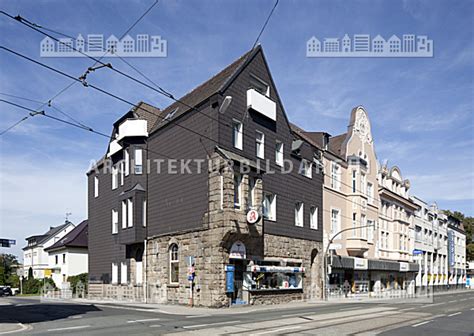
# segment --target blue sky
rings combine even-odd
[[[309,130],[323,130],[335,135],[345,132],[352,106],[364,105],[371,119],[378,159],[400,167],[404,177],[411,180],[411,193],[431,202],[436,201],[441,208],[457,209],[474,216],[474,100],[474,47],[474,1],[301,1],[281,0],[261,40],[275,82],[290,120]],[[91,161],[102,156],[106,148],[106,139],[56,123],[41,117],[34,117],[0,138],[1,163],[0,236],[16,239],[18,244],[12,251],[19,254],[26,236],[39,233],[63,222],[66,212],[72,212],[71,220],[78,222],[87,216],[85,173]],[[178,96],[184,94],[250,49],[274,1],[184,1],[162,0],[132,31],[131,35],[142,33],[160,35],[168,41],[168,58],[127,59],[153,80]],[[0,0],[0,8],[14,15],[19,14],[33,22],[71,35],[97,33],[120,36],[154,1],[12,1]],[[325,59],[305,57],[306,41],[311,37],[341,37],[345,34],[366,33],[386,37],[410,33],[429,36],[434,42],[435,58],[403,59]],[[0,50],[0,92],[46,102],[68,84],[69,80]],[[112,122],[128,110],[129,106],[76,84],[52,103],[97,130],[109,133]],[[39,58],[39,43],[43,36],[1,15],[0,20],[1,44],[77,76],[92,64],[89,59]],[[92,74],[88,81],[133,101],[143,100],[162,108],[170,104],[170,100],[103,69]],[[5,128],[25,115],[23,111],[1,103],[0,130]],[[109,59],[116,67],[137,76],[132,69],[117,59]],[[35,108],[40,104],[2,97]]]

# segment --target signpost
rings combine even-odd
[[[6,247],[8,248],[12,246],[10,245],[16,245],[16,241],[15,240],[7,239],[0,238],[0,247]]]

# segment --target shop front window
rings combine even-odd
[[[251,265],[247,267],[247,271],[244,274],[244,287],[251,291],[268,290],[281,290],[302,289],[302,280],[304,272],[304,268],[299,265],[290,265],[282,266],[278,263],[269,263],[261,262],[261,265]]]

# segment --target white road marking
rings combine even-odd
[[[456,300],[451,300],[453,301],[448,301],[448,303],[453,303],[458,301]]]
[[[407,311],[419,308],[417,307],[412,307],[410,308],[406,308],[400,310],[402,311]]]
[[[10,331],[0,332],[0,335],[15,333],[29,329],[29,327],[24,325],[21,323],[16,323],[22,328],[20,329]]]
[[[458,312],[454,313],[447,316],[450,317],[455,316],[460,314],[463,312]]]
[[[296,327],[291,327],[281,328],[273,330],[263,332],[259,333],[252,333],[252,335],[261,335],[270,333],[274,333],[282,331],[295,329],[299,329],[302,327],[300,326],[294,326]]]
[[[416,327],[432,322],[432,320],[430,320],[422,322],[412,325],[412,327]]]
[[[472,311],[473,309],[474,311],[474,308],[469,309]]]
[[[224,321],[226,322],[221,322],[205,324],[196,325],[184,326],[181,328],[187,329],[198,328],[208,326],[212,326],[231,323],[237,323],[242,321]]]
[[[79,326],[69,327],[61,328],[49,329],[47,330],[48,332],[55,331],[72,330],[81,329],[89,328],[90,326],[91,325],[86,325],[84,326]]]
[[[79,319],[84,317],[82,315],[78,315],[76,316],[70,316],[67,318],[74,319]]]
[[[201,315],[196,315],[186,316],[186,318],[192,318],[207,317],[212,315],[209,314],[205,314]]]
[[[153,325],[148,326],[152,328],[160,327],[163,325],[157,324]]]
[[[132,320],[126,322],[128,323],[140,323],[145,322],[158,321],[161,319],[157,318],[152,318],[150,319],[146,319],[136,320]]]

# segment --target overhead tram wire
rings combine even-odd
[[[143,110],[143,111],[161,119],[166,121],[166,118],[149,111],[128,100],[92,84],[87,84],[86,87],[90,87],[100,92],[113,98],[129,105],[137,109]],[[22,54],[0,45],[0,49],[2,49],[8,52],[25,59],[36,64],[48,69],[61,75],[76,81],[81,82],[81,80],[74,77],[62,71],[40,62]],[[178,127],[180,127],[196,135],[201,136],[213,142],[216,142],[216,140],[206,135],[201,134],[194,130],[180,124],[174,124]]]
[[[0,102],[3,102],[24,110],[31,112],[29,113],[34,113],[34,115],[39,115],[73,127],[96,134],[109,139],[113,140],[113,138],[105,134],[95,130],[89,127],[81,127],[81,126],[59,118],[49,115],[44,111],[36,111],[33,109],[15,103],[0,99]],[[142,148],[148,152],[153,153],[166,158],[170,160],[179,160],[168,155],[152,150],[148,148]],[[340,214],[341,217],[353,220],[353,218]],[[322,210],[330,213],[330,210],[324,209]],[[336,194],[338,196],[342,198],[344,196]],[[191,162],[190,165],[194,163],[195,162]],[[355,203],[359,205],[361,204]],[[291,176],[293,175],[288,175]]]
[[[2,99],[0,101],[25,110],[35,114],[36,115],[41,115],[46,117],[78,128],[98,134],[111,140],[115,139],[110,136],[95,130],[87,126],[83,127],[81,126],[53,116],[49,115],[44,111],[36,111],[30,108]],[[164,156],[170,159],[176,160],[176,159],[154,151],[153,150],[149,150],[150,152],[155,154]],[[351,186],[343,182],[338,180],[342,185]],[[364,206],[360,203],[356,202],[354,203],[360,206]],[[344,197],[341,195],[336,194],[338,197]],[[361,191],[356,189],[359,193]],[[378,199],[373,198],[377,201]],[[148,149],[144,149],[147,150],[148,152]]]
[[[265,29],[279,2],[279,0],[276,0],[276,1],[266,20],[259,33],[252,47],[252,49],[254,49],[258,42]]]
[[[158,3],[159,0],[155,0],[155,2],[128,28],[123,35],[124,36],[130,32]],[[65,92],[77,83],[75,80],[61,90],[50,99],[46,102],[42,103],[42,104],[37,110],[41,109],[45,106],[49,104],[54,100]],[[26,24],[20,20],[20,18],[29,23],[26,26],[33,28],[29,26],[41,27],[40,26],[27,20],[20,17],[21,16],[14,17],[4,11],[0,11],[0,13],[5,15],[21,23]],[[0,133],[0,137],[6,133],[30,117],[30,114],[21,120]],[[70,116],[66,115],[71,119],[77,122],[79,122]],[[99,58],[102,59],[107,53],[107,52]],[[84,124],[80,123],[80,125],[85,126]]]
[[[172,100],[177,103],[181,104],[224,126],[232,129],[232,125],[231,125],[213,117],[186,103],[179,99],[175,98],[173,94],[163,88],[144,75],[129,63],[123,60],[128,65],[143,76],[154,85],[156,86],[156,88],[124,72],[113,67],[109,63],[105,63],[96,58],[89,55],[68,45],[67,47],[91,59],[105,67],[137,83],[151,90]],[[45,28],[40,25],[34,24],[27,20],[20,17],[21,19],[16,18],[7,13],[0,11],[0,13],[5,15],[46,36],[64,45],[60,40],[38,29],[37,27]],[[257,39],[258,40],[278,3],[277,1],[266,21]],[[85,81],[87,74],[92,71],[89,71],[90,67],[83,76],[82,80],[79,81],[85,86],[93,86]],[[63,35],[76,40],[75,38],[52,29],[48,28],[48,30],[53,32],[59,35]],[[157,115],[145,109],[144,112],[155,116]],[[252,137],[247,134],[243,134],[243,136]],[[180,125],[177,122],[176,125]]]
[[[19,104],[15,103],[2,99],[0,101],[25,110],[36,115],[41,115],[46,117],[69,125],[78,128],[100,135],[109,139],[113,140],[114,138],[101,132],[95,130],[90,127],[86,126],[84,127],[53,116],[49,115],[44,111],[37,111]],[[176,160],[176,159],[155,151],[147,149],[144,149],[152,153],[166,157],[169,159]],[[352,188],[352,186],[342,181],[338,180],[338,182],[342,184]],[[358,202],[354,202],[359,206],[365,206]],[[342,198],[344,196],[336,194],[338,196]],[[356,189],[357,193],[362,191]],[[375,202],[379,200],[374,197]],[[294,177],[291,174],[290,176]]]
[[[57,111],[59,113],[65,116],[79,125],[83,126],[84,127],[89,127],[69,114],[63,111],[51,103],[52,102],[45,103],[41,101],[23,97],[6,93],[0,92],[0,95],[27,101],[36,103],[41,104],[46,104],[50,107]]]
[[[7,101],[3,99],[0,99],[1,102],[4,102],[14,106],[16,106],[20,108],[23,108],[31,112],[35,112],[37,111],[22,106],[18,104]],[[83,127],[84,126],[77,125],[70,123],[73,126],[89,131],[96,133],[100,133],[87,126]],[[199,136],[205,137],[214,142],[218,142],[217,141],[210,138],[193,130],[189,130],[191,131]],[[344,185],[352,189],[352,185],[346,183],[338,179],[337,181],[342,185]],[[101,133],[100,135],[101,135],[110,139],[113,140],[113,138],[105,134]],[[358,202],[354,202],[359,206],[364,206],[364,205]],[[363,193],[361,190],[356,188],[356,192]],[[53,117],[49,115],[44,115],[52,119],[54,119]],[[379,199],[374,197],[375,202],[376,201],[380,200]],[[184,127],[184,126],[177,124],[176,123],[177,126]],[[162,154],[156,153],[156,154],[160,155],[164,155]],[[337,195],[338,196],[342,197],[343,196]],[[1,45],[0,48],[2,48]],[[128,103],[131,104],[133,103]]]

